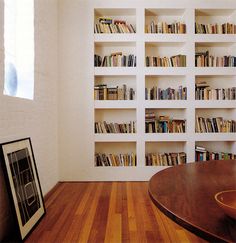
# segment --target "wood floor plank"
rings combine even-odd
[[[176,232],[180,241],[181,242],[190,243],[189,239],[186,234],[183,230],[176,230]]]
[[[81,201],[80,201],[77,209],[75,214],[78,215],[82,215],[84,211],[87,204],[91,202],[89,201],[91,193],[93,193],[95,188],[93,187],[95,187],[95,183],[91,183],[87,190],[85,192],[83,196]]]
[[[161,220],[162,220],[164,224],[169,237],[170,241],[174,243],[177,242],[182,242],[178,240],[180,239],[179,238],[177,234],[174,222],[173,222],[166,216],[160,212],[161,216]]]
[[[136,218],[135,207],[134,209],[135,202],[132,194],[132,190],[131,183],[127,183],[127,198],[128,216],[128,230],[129,234],[130,242],[138,242],[137,225]]]
[[[84,224],[82,227],[81,234],[79,235],[78,242],[85,243],[83,242],[88,242],[88,240],[93,223],[97,207],[98,201],[99,201],[99,197],[102,191],[103,183],[99,183],[96,190],[94,195],[94,199],[92,201],[90,209],[88,214],[86,218],[85,219]]]
[[[117,243],[121,242],[121,228],[122,230],[121,223],[121,213],[120,215],[121,210],[119,210],[118,214],[116,210],[118,204],[119,205],[120,205],[120,201],[117,200],[118,195],[117,190],[118,185],[116,184],[118,183],[114,182],[112,188],[110,198],[109,206],[108,217],[106,227],[105,239],[105,243]]]
[[[145,217],[149,222],[149,228],[147,228],[147,230],[152,232],[152,234],[156,242],[164,242],[166,239],[167,241],[167,234],[162,224],[160,228],[160,225],[158,221],[157,221],[153,212],[152,206],[152,202],[150,202],[150,198],[147,191],[148,183],[146,183],[145,187],[140,184],[140,190],[142,191],[142,195],[141,195],[144,201]],[[155,211],[157,211],[157,209],[155,206]],[[149,236],[151,233],[149,232]]]
[[[148,191],[148,182],[90,182],[88,183],[80,182],[67,183],[59,183],[56,188],[47,198],[45,203],[47,211],[46,215],[27,239],[25,243],[44,243],[65,242],[63,243],[78,242],[85,243],[87,242],[98,243],[102,242],[111,243],[129,242],[134,243],[145,242],[149,243],[158,242],[168,242],[205,243],[206,241],[187,231],[175,223],[159,211],[149,198]]]
[[[136,233],[139,241],[144,243],[147,242],[146,234],[145,230],[145,226],[147,219],[146,220],[143,216],[143,206],[144,208],[143,202],[143,198],[141,198],[139,185],[137,184],[139,183],[135,182],[132,185],[132,195],[134,204],[135,220],[136,218],[137,231]],[[141,229],[142,227],[142,231],[137,229]]]
[[[81,187],[80,185],[79,189],[76,183],[71,183],[70,188],[69,194],[63,193],[66,194],[65,200],[62,195],[58,204],[60,203],[61,205],[61,213],[58,220],[56,224],[53,225],[54,230],[58,232],[56,235],[52,235],[51,242],[62,242],[65,236],[65,232],[68,232],[73,221],[74,220],[72,220],[75,214],[75,212],[77,208],[77,204],[81,199],[88,185],[84,183],[81,183]],[[69,201],[70,203],[70,207],[67,207],[68,203]],[[73,199],[73,200],[70,199],[74,198]]]
[[[89,237],[88,242],[104,242],[108,215],[109,205],[110,196],[111,192],[112,184],[110,183],[103,183],[103,186],[102,191],[99,198],[96,210],[95,218],[97,219],[93,221],[93,222]]]
[[[91,203],[92,203],[96,195],[95,193],[97,188],[97,187],[96,183],[89,183],[89,185],[83,196],[81,201],[76,203],[78,203],[78,206],[75,213],[75,217],[73,218],[73,222],[71,226],[71,227],[66,234],[64,241],[64,243],[71,242],[79,242],[79,239],[82,234],[82,230],[84,229],[85,218],[86,219],[91,216],[90,215],[91,211],[90,212],[91,207]]]
[[[135,204],[132,193],[131,183],[127,183],[127,198],[128,214],[129,230],[129,231],[134,232],[138,231],[137,230],[137,225],[135,215],[134,203]]]
[[[156,220],[155,221],[157,226],[156,229],[160,232],[161,236],[162,234],[163,242],[170,242],[170,238],[168,234],[165,226],[160,214],[161,214],[154,204],[151,201],[150,205],[151,203],[150,210],[151,208],[150,213],[152,215],[154,215]]]
[[[119,198],[121,199],[117,201],[122,205],[121,211],[122,219],[121,217],[122,223],[122,242],[130,242],[129,225],[128,205],[127,192],[127,182],[120,182],[118,188],[118,194],[117,198]]]
[[[147,195],[145,194],[143,194],[141,182],[137,182],[133,184],[133,193],[134,197],[136,197],[135,209],[136,211],[137,225],[138,229],[143,228],[143,230],[139,231],[139,239],[143,242],[157,242],[158,237],[157,236],[156,238],[157,234],[153,234],[152,227],[152,223],[151,219],[147,216],[146,208],[145,199]]]

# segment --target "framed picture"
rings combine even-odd
[[[22,241],[41,219],[45,214],[45,207],[38,175],[33,152],[32,146],[30,138],[23,139],[1,144],[0,153],[1,157],[0,157],[6,179],[6,183],[9,191],[9,195],[12,200],[14,209],[19,231],[19,235]]]

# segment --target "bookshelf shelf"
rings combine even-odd
[[[95,142],[128,142],[126,141],[132,142],[136,142],[137,140],[137,135],[135,134],[96,134],[94,135],[95,139],[94,137]]]
[[[135,67],[94,67],[94,73],[95,77],[97,75],[136,75],[137,73],[137,68]]]
[[[226,108],[224,109],[231,108],[236,109],[236,101],[234,100],[196,100],[195,103],[195,108]]]
[[[180,43],[185,42],[187,41],[187,37],[186,34],[156,34],[152,33],[152,34],[147,33],[145,34],[144,35],[144,41],[147,43],[151,42],[166,43],[176,43],[174,42]]]
[[[185,75],[187,72],[187,68],[185,67],[144,67],[144,74],[147,75]]]
[[[193,73],[194,71],[195,75],[236,75],[236,68],[234,67],[196,67],[194,68],[193,69]]]
[[[222,117],[227,120],[236,120],[236,100],[196,100],[195,95],[195,85],[202,82],[206,82],[212,90],[217,89],[227,89],[236,87],[236,67],[195,67],[195,53],[207,51],[215,57],[236,56],[236,34],[195,34],[195,22],[202,24],[220,24],[228,23],[236,24],[236,3],[232,1],[232,10],[223,3],[216,3],[213,9],[202,0],[198,3],[191,2],[188,7],[183,0],[180,4],[173,1],[173,6],[164,2],[160,4],[147,1],[141,1],[138,8],[131,3],[124,4],[122,8],[118,2],[115,6],[110,2],[107,7],[93,7],[94,23],[98,22],[100,16],[115,19],[121,19],[135,26],[136,33],[112,33],[92,34],[94,53],[102,56],[117,52],[136,55],[136,67],[93,67],[94,85],[107,84],[107,86],[119,86],[124,84],[135,89],[135,100],[93,100],[94,122],[99,122],[100,116],[104,121],[114,122],[116,118],[119,122],[136,121],[136,133],[115,134],[93,133],[94,152],[114,153],[122,151],[136,153],[137,166],[127,167],[115,167],[117,172],[113,173],[113,167],[109,166],[105,168],[97,165],[95,170],[102,174],[103,169],[116,180],[123,180],[127,178],[136,180],[146,178],[156,172],[168,166],[145,166],[145,153],[186,153],[187,163],[195,161],[195,145],[204,146],[208,149],[214,151],[222,149],[230,154],[236,151],[236,133],[195,133],[195,116]],[[171,122],[175,119],[180,127],[178,131],[186,131],[182,133],[146,133],[152,130],[152,116],[149,121],[146,113],[155,113],[156,117],[169,117],[169,121],[161,120],[160,122]],[[146,66],[147,57],[168,58],[179,55],[186,56],[179,60],[185,64],[178,67],[171,67],[172,63],[166,67],[161,66]],[[182,90],[183,87],[188,99],[164,100],[151,100],[149,91],[159,89],[160,92],[165,92]],[[185,33],[169,32],[162,33],[150,32],[160,22],[172,28],[175,23],[184,24]],[[150,128],[146,126],[150,122]]]
[[[196,141],[224,141],[228,142],[226,141],[231,141],[231,142],[235,141],[235,139],[236,133],[195,133],[195,137]]]
[[[94,101],[94,108],[97,109],[133,109],[131,108],[135,109],[136,107],[136,101],[134,100],[98,100]]]
[[[175,165],[185,163],[186,159],[186,142],[180,141],[163,141],[159,142],[155,141],[156,142],[146,142],[145,145],[145,162],[146,166],[162,166]]]
[[[187,137],[186,133],[179,134],[177,133],[171,133],[173,134],[167,133],[147,133],[144,135],[145,141],[149,142],[153,141],[151,142],[157,141],[161,142],[161,141],[165,142],[166,141],[187,141]]]
[[[145,11],[145,32],[148,33],[156,33],[160,34],[165,33],[186,33],[186,26],[181,25],[186,23],[185,22],[186,14],[186,9],[177,9],[153,8],[146,8]]]
[[[194,34],[193,37],[194,41],[197,42],[203,42],[205,43],[210,42],[215,43],[213,42],[228,43],[234,43],[235,41],[236,36],[234,35],[217,34]]]
[[[136,34],[128,33],[130,34],[94,34],[94,41],[95,43],[106,42],[132,42],[136,42],[137,38]]]
[[[230,159],[229,156],[229,154],[235,154],[235,140],[233,141],[219,141],[215,140],[211,141],[202,141],[198,140],[200,141],[196,141],[196,146],[199,146],[205,148],[207,152],[208,151],[212,153],[220,155],[222,158],[223,159]]]
[[[155,56],[153,55],[160,56],[171,56],[181,54],[186,54],[185,43],[183,40],[179,39],[179,42],[176,41],[172,42],[171,41],[167,42],[163,40],[162,42],[158,41],[158,40],[147,42],[145,44],[145,55],[148,56],[148,55]]]
[[[154,108],[152,109],[159,108],[180,108],[184,109],[188,107],[187,105],[187,101],[185,100],[147,100],[149,101],[145,101],[145,107],[148,108]]]

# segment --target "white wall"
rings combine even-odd
[[[91,160],[93,160],[93,140],[92,129],[93,125],[91,117],[93,113],[92,101],[93,95],[93,80],[90,79],[92,74],[89,55],[93,55],[91,43],[89,29],[90,24],[94,20],[88,11],[88,1],[78,0],[59,0],[59,16],[58,20],[59,42],[59,118],[59,166],[60,180],[87,180],[92,166]]]
[[[0,0],[0,143],[26,137],[31,137],[37,167],[43,193],[47,193],[58,181],[58,128],[57,124],[58,118],[57,86],[58,72],[57,28],[58,5],[57,0],[49,0],[45,1],[39,0],[35,0],[35,80],[34,101],[17,98],[4,96],[2,93],[3,89],[4,75],[4,64],[3,24],[4,10],[4,1]],[[1,178],[0,183],[0,233],[8,219],[7,214],[8,210],[4,201],[5,197],[3,187],[3,181]],[[0,169],[0,176],[2,179],[2,172]],[[0,238],[1,241],[1,233]]]

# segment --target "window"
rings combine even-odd
[[[34,0],[5,0],[4,11],[4,30],[5,68],[4,91],[2,92],[6,95],[30,99],[33,99],[34,93]]]

